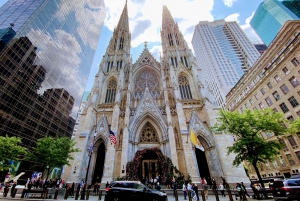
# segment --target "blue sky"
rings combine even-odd
[[[260,40],[250,26],[249,23],[258,6],[263,0],[179,0],[128,0],[129,23],[132,36],[131,47],[132,45],[131,53],[134,63],[142,51],[144,45],[144,41],[148,41],[148,48],[157,59],[161,48],[160,45],[160,30],[162,19],[162,5],[166,5],[177,23],[187,42],[192,49],[191,42],[194,26],[200,21],[212,21],[220,19],[224,19],[227,21],[237,21],[246,34],[253,43],[258,43]],[[122,11],[125,4],[125,0],[105,0],[105,4],[107,8],[107,14],[98,45],[86,89],[88,92],[92,88],[95,74],[98,72],[98,67],[103,55],[105,54],[106,48],[112,35],[113,30],[117,24]],[[8,0],[0,0],[0,6],[2,6]]]

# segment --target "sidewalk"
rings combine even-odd
[[[4,198],[1,194],[0,199],[0,201],[4,201],[21,200],[32,201],[43,200],[43,199],[25,198],[20,198],[21,196],[22,195],[18,194],[17,193],[16,198],[8,198],[10,197]],[[167,193],[168,199],[168,201],[175,201],[175,197],[173,197],[173,194]],[[98,201],[98,196],[89,196],[89,200],[92,201]],[[222,201],[229,201],[229,197],[228,196],[224,197],[219,196],[219,200]],[[216,199],[214,195],[209,195],[208,197],[208,201],[215,201]],[[184,199],[183,195],[178,195],[178,201],[184,201]],[[57,199],[57,201],[62,201],[64,200],[62,196],[60,194]],[[257,201],[257,199],[248,198],[247,196],[247,200],[250,201]],[[75,200],[75,198],[71,198],[71,197],[66,200],[71,200],[71,201]],[[262,201],[270,201],[274,199],[269,199],[267,200],[259,200]],[[101,201],[104,201],[104,196],[102,196]],[[199,196],[200,200],[202,201],[201,195]],[[48,200],[55,200],[53,199],[45,199]],[[235,196],[233,196],[234,201],[235,200]],[[131,200],[126,200],[125,198],[125,201],[129,201]],[[80,197],[77,199],[80,200]],[[195,201],[194,199],[193,201]]]

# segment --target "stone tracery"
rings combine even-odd
[[[156,131],[153,127],[149,122],[147,122],[144,128],[141,133],[140,140],[139,138],[140,143],[149,143],[158,142],[158,139]]]

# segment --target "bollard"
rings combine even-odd
[[[21,198],[24,198],[25,194],[27,189],[23,189],[21,196]]]
[[[57,188],[54,195],[54,199],[57,199],[58,194],[58,190]]]
[[[75,196],[75,200],[78,200],[79,194],[80,189],[77,188]]]
[[[206,201],[204,190],[200,190],[202,198],[203,201]]]
[[[99,193],[98,200],[101,200],[102,194],[102,190],[99,190]]]
[[[46,199],[48,195],[48,191],[50,190],[46,189],[45,188],[44,199]]]
[[[229,201],[233,201],[233,199],[232,194],[230,189],[227,189],[228,194],[229,198]]]
[[[178,195],[177,190],[174,190],[175,197],[175,201],[178,201]]]
[[[68,196],[68,192],[69,193],[67,189],[66,189],[64,197],[64,200],[67,200]]]
[[[220,201],[219,200],[218,190],[214,190],[215,198],[216,196],[216,201]]]
[[[90,190],[90,189],[85,190],[87,191],[86,196],[86,200],[89,200]]]
[[[14,189],[14,190],[11,195],[11,198],[15,198],[16,194],[18,189]]]

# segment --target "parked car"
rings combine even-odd
[[[135,201],[167,201],[168,199],[166,193],[159,191],[150,189],[144,185],[140,182],[136,181],[114,181],[110,183],[110,185],[104,190],[106,190],[105,201],[128,201],[126,200]]]
[[[273,198],[276,200],[300,200],[300,178],[292,178],[294,179],[289,179],[282,181],[279,180],[274,182],[271,189],[272,189],[273,193]]]

